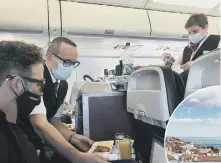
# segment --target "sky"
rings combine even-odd
[[[178,107],[173,114],[170,119],[166,132],[166,136],[183,137],[221,137],[221,86],[214,86],[216,87],[212,87],[204,89],[203,89],[193,94],[183,101]]]

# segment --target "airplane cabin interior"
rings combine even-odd
[[[112,160],[115,162],[167,163],[164,148],[164,135],[170,117],[176,108],[186,97],[200,89],[220,84],[220,48],[209,52],[195,61],[190,68],[186,87],[179,74],[183,71],[177,65],[172,69],[164,64],[161,58],[162,53],[171,53],[174,58],[182,55],[184,47],[187,45],[189,38],[184,26],[187,19],[194,13],[203,13],[207,15],[209,23],[209,34],[220,35],[220,4],[219,0],[201,1],[179,0],[175,1],[171,0],[59,0],[6,0],[0,2],[0,40],[20,40],[37,45],[42,48],[42,56],[46,53],[47,47],[54,38],[61,36],[69,38],[78,45],[80,66],[76,68],[68,81],[69,87],[66,99],[72,108],[64,113],[74,118],[74,124],[76,133],[87,136],[95,141],[103,141],[114,140],[115,133],[123,133],[130,136],[134,141],[134,160]],[[127,65],[123,69],[121,60],[130,57]]]

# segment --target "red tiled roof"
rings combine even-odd
[[[198,161],[214,161],[219,162],[217,161],[221,162],[221,156],[198,156],[197,159],[198,157]]]
[[[191,158],[191,155],[189,154],[184,154],[180,156],[178,157],[180,158]]]

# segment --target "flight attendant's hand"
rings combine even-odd
[[[184,71],[189,70],[189,69],[192,65],[193,61],[190,61],[188,62],[181,66],[181,67]]]
[[[80,135],[76,134],[74,134],[71,139],[71,141],[70,139],[71,143],[81,150],[83,152],[87,152],[91,147],[94,143],[92,140],[85,136]]]

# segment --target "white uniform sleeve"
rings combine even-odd
[[[60,118],[62,116],[63,112],[63,106],[62,104],[54,116],[54,118]]]
[[[30,115],[41,114],[45,114],[46,116],[46,110],[43,100],[43,98],[41,98],[41,103],[33,109],[33,110]]]

